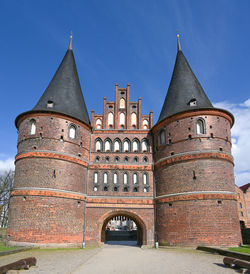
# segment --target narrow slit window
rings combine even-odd
[[[94,183],[97,183],[98,181],[98,173],[96,171],[94,174]]]
[[[129,150],[129,143],[130,142],[126,141],[124,143],[124,152],[128,152]]]
[[[118,177],[117,173],[114,173],[113,177],[114,176],[113,178],[114,180],[114,184],[117,184],[118,182]]]
[[[108,180],[108,176],[107,173],[104,173],[103,176],[103,183],[106,184],[107,184]]]
[[[36,133],[36,122],[34,119],[30,121],[30,134],[33,135]]]
[[[196,123],[196,128],[197,134],[205,134],[205,125],[203,120],[202,119],[198,119]]]
[[[165,130],[161,130],[160,133],[160,143],[161,145],[166,143],[166,139]]]
[[[125,126],[125,114],[124,113],[120,113],[120,126]]]
[[[73,125],[72,124],[69,128],[69,136],[71,139],[75,139],[76,137],[76,127]]]
[[[146,172],[144,175],[143,173],[143,184],[148,184],[148,180]]]
[[[136,184],[138,183],[138,176],[135,172],[133,175],[133,183]]]
[[[101,143],[98,139],[98,141],[96,141],[96,151],[101,151]]]
[[[124,173],[123,178],[123,183],[126,184],[128,183],[128,174],[126,173]]]

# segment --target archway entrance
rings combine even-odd
[[[105,219],[102,227],[101,236],[101,241],[107,244],[130,245],[136,245],[141,246],[143,243],[143,239],[144,225],[140,219],[135,215],[127,212],[123,212],[113,212]]]

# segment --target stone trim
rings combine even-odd
[[[198,200],[214,200],[218,199],[225,200],[233,200],[237,201],[237,196],[235,193],[227,191],[198,191],[196,192],[190,192],[173,194],[169,194],[163,195],[156,197],[156,202],[158,203],[162,203],[179,201]]]
[[[33,189],[15,189],[12,191],[11,192],[11,197],[16,196],[40,196],[51,197],[62,198],[71,199],[80,200],[84,201],[86,199],[86,195],[85,194],[75,193],[77,192],[55,190],[39,189],[31,188]]]
[[[194,151],[189,153],[185,153],[175,154],[175,155],[164,158],[156,162],[154,166],[156,170],[157,169],[164,167],[162,166],[172,165],[180,162],[196,160],[203,159],[215,159],[224,160],[229,162],[233,165],[234,165],[233,158],[230,154],[212,151],[205,151],[207,152],[198,151],[200,152]]]
[[[154,205],[147,205],[141,204],[143,205],[133,204],[113,204],[105,203],[106,204],[100,203],[94,203],[88,204],[87,202],[86,207],[89,208],[117,208],[126,209],[130,208],[137,209],[145,209],[145,208],[149,209],[153,209],[154,207]]]
[[[88,161],[84,159],[80,158],[76,156],[71,156],[64,153],[52,152],[38,151],[34,151],[32,152],[27,152],[19,154],[16,156],[15,161],[16,162],[21,159],[26,158],[49,158],[56,159],[60,160],[67,161],[78,164],[83,166],[88,167]]]

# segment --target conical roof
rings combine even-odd
[[[206,95],[202,87],[193,72],[180,47],[179,38],[178,40],[178,50],[175,64],[171,80],[165,100],[162,108],[158,122],[159,122],[170,116],[180,112],[187,111],[192,109],[209,108],[213,108],[212,104]]]
[[[38,102],[32,111],[45,111],[61,113],[77,119],[89,125],[90,123],[88,114],[81,88],[79,80],[76,66],[72,48],[72,42],[70,39],[69,47],[62,61],[53,78],[46,89]]]

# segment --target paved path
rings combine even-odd
[[[39,273],[54,274],[58,273],[63,274],[69,273],[76,274],[80,273],[97,274],[113,274],[111,273],[128,274],[155,274],[159,273],[176,274],[190,273],[194,274],[198,273],[200,274],[233,273],[237,273],[235,270],[224,267],[222,262],[223,256],[209,254],[204,252],[191,249],[172,248],[166,249],[143,249],[132,246],[105,245],[101,248],[90,249],[66,250],[52,251],[54,250],[36,250],[19,253],[2,257],[0,257],[0,266],[25,257],[34,256],[38,259],[38,265],[27,270],[11,273]]]

